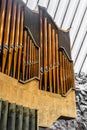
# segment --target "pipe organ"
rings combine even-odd
[[[24,7],[23,3],[16,0],[9,0],[5,1],[1,1],[1,9],[0,13],[1,18],[0,27],[0,49],[1,47],[0,56],[1,61],[0,68],[1,72],[2,72],[13,77],[18,79],[18,80],[22,79],[23,80],[27,80],[34,77],[38,77],[39,75],[39,47],[36,43],[30,31],[27,27],[24,27]]]
[[[1,87],[1,91],[0,98],[7,101],[15,103],[24,107],[26,106],[27,107],[39,110],[41,112],[38,114],[42,116],[39,120],[39,126],[47,126],[51,125],[52,121],[63,115],[68,117],[73,118],[76,116],[75,109],[75,95],[74,90],[75,86],[74,79],[73,62],[71,58],[70,41],[69,34],[69,30],[65,31],[59,28],[48,14],[45,8],[39,6],[39,12],[32,11],[26,7],[22,0],[0,0],[0,73],[3,78],[0,82],[1,83],[2,83]],[[70,107],[70,113],[72,114],[68,114],[67,107],[64,106],[66,111],[63,113],[61,111],[61,106],[62,106],[61,102],[64,101],[67,105],[66,101],[67,101],[70,100],[70,105],[68,102],[68,107]],[[6,86],[5,82],[8,82],[8,92],[11,89],[10,96],[4,97],[4,93],[8,94],[2,87]],[[17,96],[17,100],[12,98],[12,94],[13,92]],[[18,93],[15,93],[15,86],[20,86],[17,89]],[[43,109],[46,109],[46,107],[48,108],[46,111],[46,115],[43,114]],[[51,109],[52,105],[51,106],[49,105],[53,103],[54,107],[52,111]],[[51,117],[50,117],[52,112],[54,116],[53,120]],[[20,95],[24,93],[26,93],[23,97]],[[42,104],[43,105],[38,104],[39,100]],[[74,107],[71,106],[72,102],[73,102]],[[69,100],[69,96],[73,98]],[[60,110],[56,109],[60,106]],[[45,103],[42,103],[44,99]],[[23,103],[21,97],[23,98]],[[58,100],[58,105],[57,102],[57,98]],[[49,115],[47,118],[46,120],[47,115]],[[10,111],[10,107],[9,110],[7,111]],[[27,99],[26,97],[27,94]],[[22,112],[23,114],[23,109]]]
[[[40,6],[40,51],[41,49],[40,54],[40,89],[47,91],[64,95],[72,88],[74,88],[74,84],[73,75],[74,77],[73,68],[73,61],[71,59],[70,43],[69,36],[68,32],[65,32],[59,28],[53,23],[52,19],[47,13],[44,8],[41,8]]]

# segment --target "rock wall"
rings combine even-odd
[[[81,74],[75,74],[76,91],[76,105],[77,113],[77,117],[76,119],[68,120],[60,119],[58,120],[49,128],[46,130],[87,130],[87,75],[83,73],[79,73]]]

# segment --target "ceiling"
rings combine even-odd
[[[87,66],[86,68],[87,62],[87,0],[28,0],[27,6],[31,9],[34,10],[38,10],[38,5],[43,6],[47,9],[47,11],[51,16],[56,24],[63,29],[66,30],[70,28],[70,35],[71,45],[72,55],[72,59],[74,63],[74,67],[75,73],[84,72],[87,74]],[[25,1],[27,0],[23,0]]]

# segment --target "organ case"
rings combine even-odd
[[[73,62],[71,58],[70,41],[69,34],[69,30],[65,31],[59,28],[54,22],[47,12],[45,8],[39,6],[39,12],[32,11],[26,7],[22,0],[1,0],[0,3],[0,60],[0,78],[1,76],[0,83],[0,97],[4,100],[8,100],[9,102],[16,103],[25,107],[28,107],[32,109],[37,109],[39,113],[38,125],[40,126],[47,127],[51,125],[56,119],[62,116],[72,118],[76,118],[75,101],[75,86],[74,79]],[[45,112],[43,115],[43,110]],[[14,93],[14,98],[13,96]]]

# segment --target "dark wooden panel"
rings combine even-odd
[[[71,56],[70,43],[69,32],[64,32],[60,30],[58,30],[59,42],[59,48],[62,47],[64,47],[70,58],[71,60]]]
[[[39,13],[32,12],[29,8],[26,7],[25,10],[25,16],[24,20],[25,18],[24,22],[24,26],[27,26],[30,30],[37,44],[39,44],[39,33],[40,35],[39,26]]]

